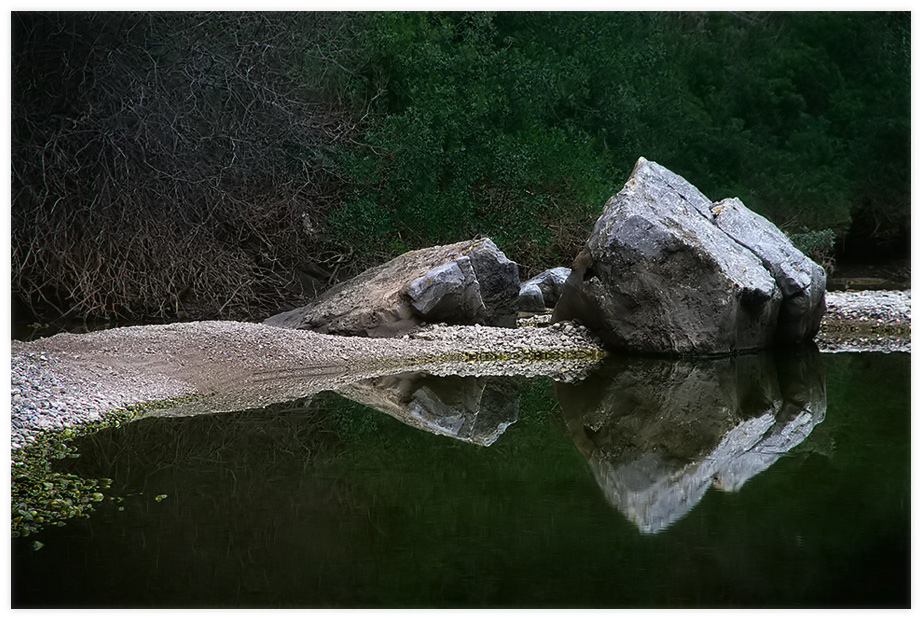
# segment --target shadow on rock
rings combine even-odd
[[[824,419],[826,407],[824,371],[815,345],[779,353],[765,353],[718,359],[676,360],[624,357],[611,359],[580,385],[555,383],[555,390],[574,441],[587,460],[608,501],[645,533],[662,532],[692,509],[711,486],[726,491],[738,491],[746,481],[767,468],[808,436],[815,425]]]
[[[396,375],[367,379],[336,390],[342,396],[385,413],[411,426],[433,433],[485,446],[493,444],[505,430],[517,420],[520,396],[520,383],[512,377],[436,376],[421,373],[405,373]]]

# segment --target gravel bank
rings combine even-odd
[[[863,352],[870,351],[893,352],[911,352],[911,290],[899,291],[866,291],[826,292],[827,311],[816,340],[821,352]]]
[[[603,354],[597,339],[581,326],[567,322],[546,327],[547,316],[537,316],[520,323],[518,330],[480,326],[430,326],[400,339],[347,338],[238,322],[203,322],[119,328],[79,335],[62,334],[29,342],[12,342],[11,381],[12,449],[26,445],[43,430],[99,421],[104,414],[133,404],[194,395],[204,396],[193,402],[172,406],[170,412],[179,415],[243,409],[288,400],[387,372],[421,369],[436,374],[545,374],[567,381],[579,380]],[[827,292],[827,313],[817,341],[821,351],[910,351],[911,291]]]
[[[62,334],[29,342],[12,342],[11,377],[12,449],[23,447],[44,430],[101,420],[104,414],[134,404],[200,394],[201,399],[173,407],[177,415],[243,409],[297,398],[363,378],[417,368],[459,374],[554,374],[565,380],[584,375],[588,366],[605,355],[595,338],[579,325],[564,323],[545,328],[523,327],[516,330],[482,326],[431,326],[401,339],[375,339],[332,336],[249,323],[215,321],[120,328],[79,335]]]

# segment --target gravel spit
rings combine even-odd
[[[378,339],[325,335],[252,323],[212,321],[118,328],[82,334],[61,334],[28,342],[12,341],[11,378],[12,449],[26,446],[40,431],[100,420],[104,414],[135,404],[195,395],[204,396],[199,401],[176,406],[177,414],[240,410],[290,400],[372,376],[416,369],[455,374],[548,374],[569,381],[585,375],[589,367],[605,355],[599,343],[584,327],[568,322],[544,328],[526,327],[515,329],[493,327],[432,325],[400,339]]]
[[[42,431],[101,420],[104,414],[138,403],[205,394],[204,401],[174,407],[176,415],[244,409],[289,400],[380,374],[418,369],[435,374],[491,374],[548,375],[564,381],[579,381],[604,354],[599,341],[583,326],[568,321],[548,326],[548,315],[521,320],[517,329],[481,326],[430,325],[396,340],[334,336],[248,323],[215,321],[118,328],[83,334],[62,334],[29,342],[12,341],[11,374],[12,449],[23,447]],[[910,351],[911,291],[905,291],[827,292],[827,313],[817,340],[821,351]]]

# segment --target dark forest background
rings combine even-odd
[[[910,203],[910,17],[903,13],[42,13],[12,14],[12,287],[15,320],[112,319],[127,321],[225,318],[258,319],[309,298],[344,278],[410,249],[490,235],[527,277],[545,268],[570,264],[609,197],[618,191],[640,155],[681,174],[714,200],[735,196],[777,224],[803,249],[831,268],[835,258],[876,261],[908,256]]]

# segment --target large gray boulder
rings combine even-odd
[[[308,305],[270,317],[264,323],[272,326],[311,330],[329,334],[380,337],[398,336],[410,331],[423,322],[444,322],[452,324],[481,324],[510,327],[515,326],[515,304],[519,290],[518,265],[507,258],[490,239],[486,238],[408,252],[332,288]]]
[[[638,352],[689,355],[719,355],[804,342],[815,337],[824,310],[825,275],[821,268],[799,252],[773,224],[748,210],[738,199],[714,203],[691,184],[660,165],[640,157],[625,187],[608,201],[585,246],[575,261],[551,320],[579,320],[594,330],[610,348]]]

